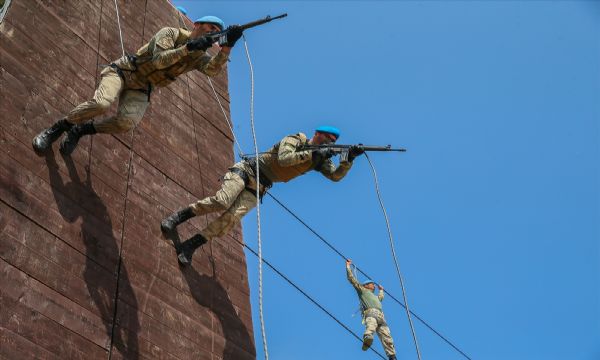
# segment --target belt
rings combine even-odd
[[[382,325],[386,325],[386,321],[385,321],[383,312],[381,310],[374,308],[368,308],[370,309],[366,309],[363,313],[363,318],[372,317],[376,319],[377,319],[378,323]]]
[[[119,68],[115,63],[112,63],[108,65],[115,70],[124,82],[126,82],[126,79],[124,74],[123,69]],[[153,88],[151,83],[148,83],[148,85],[147,89],[137,89],[137,91],[139,91],[147,95],[148,102],[150,102],[150,96],[152,92]],[[136,66],[135,64],[135,60],[133,60],[135,66],[137,70],[137,64]],[[129,70],[124,70],[127,71],[131,71]]]
[[[261,170],[261,174],[259,177],[259,183],[267,189],[271,188],[273,185],[273,183],[269,178],[262,174]],[[249,158],[244,160],[252,169],[256,169],[256,158]]]
[[[233,167],[228,170],[229,171],[241,177],[244,182],[245,188],[245,190],[256,196],[256,189],[253,189],[248,186],[250,178],[251,175],[249,174],[245,171],[239,168]],[[266,186],[263,181],[260,181],[261,185],[263,185],[264,191],[260,192],[259,196],[259,200],[260,200],[262,204],[262,201],[265,192],[270,188],[270,186]],[[273,184],[267,179],[271,185]],[[261,178],[262,180],[262,175]]]

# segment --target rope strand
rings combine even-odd
[[[250,70],[251,80],[250,120],[255,155],[257,160],[256,163],[255,173],[256,177],[256,199],[257,221],[258,256],[259,263],[258,267],[259,277],[259,315],[265,360],[268,360],[268,352],[263,313],[263,300],[262,263],[262,248],[261,229],[260,206],[260,171],[258,157],[259,154],[255,129],[254,116],[254,72],[245,36],[243,36],[245,50]]]
[[[408,302],[406,292],[404,281],[402,276],[396,254],[389,220],[381,195],[377,176],[375,168],[372,163],[367,153],[364,154],[370,166],[373,173],[376,191],[377,195],[385,220],[392,254],[398,277],[399,278],[403,297],[405,305],[404,308],[405,308],[413,339],[418,359],[421,360],[421,356],[417,338],[412,320]]]
[[[218,95],[213,85],[211,78],[207,76],[208,81],[213,91],[213,93],[226,120],[227,124],[229,127],[232,134],[232,136],[238,148],[238,153],[239,151],[240,156],[244,156],[244,152],[242,150],[240,143],[239,143],[234,131],[232,122],[231,121],[227,115]]]
[[[124,44],[123,39],[122,31],[120,21],[119,10],[117,2],[117,0],[114,0],[115,7],[116,11],[116,15],[119,32],[121,48],[122,48],[122,56],[125,56]]]

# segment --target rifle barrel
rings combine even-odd
[[[268,16],[265,17],[265,18],[254,21],[244,24],[240,26],[243,30],[264,24],[271,21],[282,18],[287,16],[287,13],[285,13],[274,17]]]
[[[345,149],[349,149],[353,146],[357,146],[367,151],[391,151],[406,152],[406,148],[391,148],[391,145],[383,146],[373,146],[358,144],[360,145],[348,145],[326,144],[320,145],[310,145],[303,147],[308,150],[312,149],[327,148],[343,150]]]

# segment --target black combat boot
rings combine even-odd
[[[373,336],[371,335],[364,335],[363,340],[362,350],[365,351],[369,349],[372,344],[373,340]]]
[[[163,233],[168,233],[173,232],[178,225],[196,216],[192,211],[191,207],[186,207],[172,214],[161,222],[161,229]]]
[[[70,128],[65,137],[61,142],[60,147],[60,152],[64,155],[69,155],[73,152],[77,145],[80,138],[84,135],[89,135],[96,134],[96,130],[92,122],[86,122],[88,123],[80,124],[76,125]]]
[[[200,234],[196,234],[191,238],[185,241],[176,249],[177,251],[178,261],[183,265],[188,265],[191,263],[193,252],[194,254],[195,250],[207,242],[206,238]]]
[[[32,145],[34,149],[38,154],[42,154],[51,147],[52,143],[60,137],[62,133],[72,128],[73,124],[69,123],[65,118],[59,120],[49,128],[46,129],[33,138]]]
[[[397,360],[396,355],[390,355],[388,358],[388,360]]]

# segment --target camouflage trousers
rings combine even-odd
[[[364,314],[364,318],[365,328],[364,336],[373,336],[373,333],[376,332],[384,348],[384,350],[387,356],[395,355],[395,349],[393,340],[388,326],[385,320],[384,315],[380,310],[374,309],[367,309]]]
[[[139,124],[149,104],[148,94],[144,91],[127,88],[125,82],[119,75],[115,69],[107,66],[101,73],[101,79],[92,99],[80,104],[70,111],[66,117],[67,121],[76,124],[84,122],[106,112],[118,97],[119,101],[116,116],[112,116],[94,123],[95,130],[100,133],[117,133],[126,132]]]
[[[230,171],[225,174],[223,179],[221,188],[213,196],[207,197],[194,203],[190,204],[192,210],[197,216],[219,211],[224,211],[220,216],[210,222],[205,229],[200,233],[208,240],[225,235],[251,210],[256,206],[256,180],[253,176],[249,176],[247,185],[239,174]],[[249,174],[253,174],[252,170],[245,162],[240,162],[232,166]],[[261,185],[261,193],[265,190]]]

